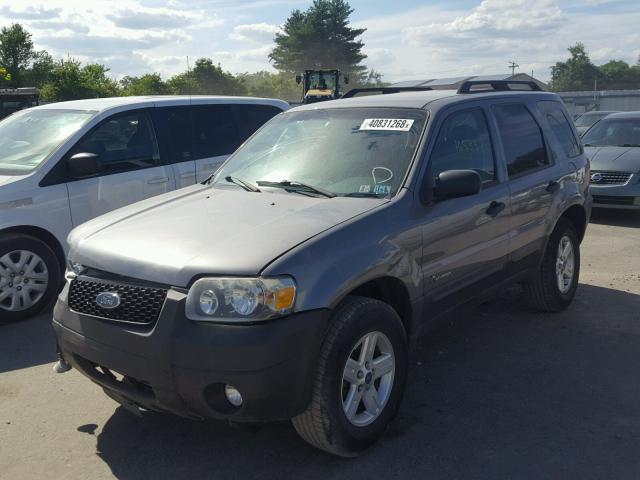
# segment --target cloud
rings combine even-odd
[[[106,16],[118,27],[137,30],[158,29],[171,29],[193,25],[197,21],[197,17],[190,13],[163,8],[147,9],[135,9],[127,8]]]
[[[46,36],[39,39],[39,43],[47,47],[52,48],[62,53],[68,53],[74,56],[83,56],[103,59],[115,56],[126,55],[133,51],[151,49],[175,40],[174,35],[154,35],[148,34],[137,38],[128,38],[120,36],[84,35]]]
[[[42,6],[36,7],[28,7],[23,10],[13,10],[10,6],[5,6],[0,9],[0,15],[13,20],[24,20],[35,19],[39,20],[58,18],[63,10],[60,8],[47,8]]]
[[[237,25],[229,35],[229,39],[241,41],[250,41],[263,43],[264,42],[271,42],[274,38],[275,34],[280,30],[279,26],[262,22],[262,23],[247,24]]]
[[[393,51],[388,48],[365,48],[363,52],[367,55],[367,59],[365,61],[368,67],[378,69],[382,67],[387,66],[395,61],[397,58]]]
[[[47,20],[45,21],[29,21],[28,26],[32,29],[60,32],[61,31],[68,31],[76,33],[88,33],[90,30],[88,26],[79,22],[60,20]]]

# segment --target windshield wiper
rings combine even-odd
[[[336,197],[336,194],[327,190],[297,181],[284,180],[279,182],[267,181],[256,181],[257,185],[262,186],[269,187],[282,188],[288,191],[309,192],[318,194],[330,198]]]
[[[627,144],[629,143],[620,145],[622,147],[639,147],[640,145],[636,144]]]
[[[241,187],[247,191],[258,193],[262,191],[257,187],[249,182],[246,181],[233,176],[226,176],[225,179],[228,182],[233,183]]]

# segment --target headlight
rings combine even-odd
[[[67,268],[65,274],[66,280],[71,281],[75,279],[76,277],[84,272],[86,268],[82,265],[68,260],[67,263]]]
[[[188,319],[200,321],[223,322],[233,323],[261,321],[290,313],[293,309],[295,300],[296,288],[294,280],[290,277],[275,277],[243,278],[222,277],[218,278],[203,278],[196,281],[188,292],[185,310]]]

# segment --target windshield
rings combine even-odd
[[[317,72],[309,75],[309,89],[328,89],[335,90],[335,75],[332,73],[323,73]]]
[[[598,123],[588,131],[582,139],[584,145],[605,146],[640,146],[640,118],[636,119],[605,119]]]
[[[91,112],[66,110],[27,110],[13,114],[0,122],[0,174],[13,175],[18,175],[27,173],[38,167],[59,144],[79,129],[95,113]]]
[[[592,125],[609,114],[608,111],[607,113],[589,114],[585,114],[581,116],[574,122],[577,127],[587,127]]]
[[[214,184],[230,184],[226,177],[234,177],[255,185],[264,182],[301,182],[338,195],[388,196],[397,192],[410,165],[426,120],[426,112],[418,109],[378,108],[362,108],[358,109],[326,109],[292,112],[277,116],[240,148],[215,176]]]

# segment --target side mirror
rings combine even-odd
[[[344,75],[344,82],[345,84],[349,84],[349,77],[348,75]]]
[[[453,198],[468,196],[476,194],[480,192],[482,188],[482,181],[480,175],[475,170],[448,170],[439,174],[435,181],[434,192],[434,198],[436,201]]]
[[[301,75],[296,75],[295,79],[297,84],[300,84],[302,82],[302,78]]]
[[[72,178],[77,179],[90,177],[100,173],[103,171],[103,165],[100,160],[100,156],[98,154],[87,152],[83,152],[81,153],[77,153],[67,159],[67,164],[68,170]]]

